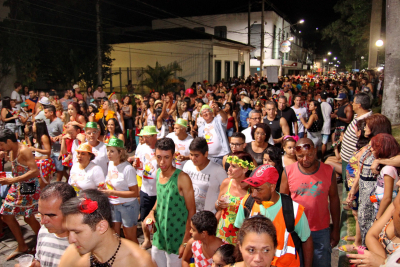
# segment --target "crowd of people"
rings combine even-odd
[[[154,266],[162,267],[189,266],[205,267],[210,266],[330,266],[332,249],[340,242],[340,216],[342,208],[351,210],[356,220],[356,235],[341,237],[352,244],[338,246],[341,251],[358,253],[348,255],[350,263],[360,266],[380,266],[400,258],[397,248],[400,243],[400,198],[396,197],[399,184],[400,146],[391,133],[391,123],[383,114],[372,114],[371,107],[379,104],[384,86],[383,75],[370,71],[364,73],[318,76],[291,75],[279,78],[278,83],[269,83],[266,77],[249,76],[245,81],[237,78],[210,85],[207,81],[192,84],[190,88],[164,94],[153,90],[147,95],[126,95],[120,99],[113,93],[107,95],[99,85],[95,91],[90,87],[83,93],[76,84],[61,97],[58,91],[38,92],[17,82],[11,96],[3,97],[1,111],[0,158],[11,162],[12,173],[1,173],[0,182],[3,201],[1,208],[0,239],[4,236],[3,229],[8,226],[19,245],[6,260],[28,253],[36,255],[32,266]],[[28,247],[16,217],[21,215],[37,236],[36,248]],[[349,196],[342,207],[337,189],[342,183]],[[143,232],[144,240],[139,246],[138,235]]]

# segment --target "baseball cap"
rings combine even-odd
[[[28,104],[26,102],[22,102],[20,106],[23,107],[28,107]]]
[[[276,184],[279,178],[279,174],[275,167],[266,164],[264,165],[259,166],[251,173],[250,177],[242,181],[253,187],[258,187],[268,182],[272,184]]]
[[[73,85],[73,89],[79,88],[79,85],[75,84]]]
[[[328,92],[324,90],[325,91],[323,91],[320,93],[321,97],[328,97]]]
[[[337,98],[334,99],[337,100],[342,100],[348,97],[347,96],[345,93],[344,93],[340,93]]]

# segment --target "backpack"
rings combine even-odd
[[[289,196],[285,194],[280,194],[282,203],[282,210],[286,227],[287,230],[290,234],[294,243],[295,247],[295,251],[299,252],[301,249],[302,242],[298,235],[295,231],[295,222],[293,206],[293,202],[290,196]],[[244,205],[244,212],[245,218],[249,217],[255,201],[254,199],[250,194]],[[296,256],[297,258],[297,254],[296,252]]]

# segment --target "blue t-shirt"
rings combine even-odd
[[[240,110],[240,126],[243,128],[247,128],[248,126],[247,117],[248,119],[249,114],[252,109],[250,108],[246,109],[248,110],[243,109],[243,107],[241,107]]]

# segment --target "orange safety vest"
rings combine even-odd
[[[300,267],[300,258],[297,251],[295,249],[295,245],[289,232],[287,231],[283,214],[282,206],[279,211],[275,217],[272,221],[276,229],[277,239],[277,245],[275,255],[271,265],[278,267]],[[304,212],[304,207],[293,201],[293,207],[295,222],[294,226],[298,223],[301,217]],[[249,218],[259,214],[264,215],[260,213],[260,205],[255,202],[249,216]],[[241,202],[244,209],[244,205],[249,195],[246,195]]]

